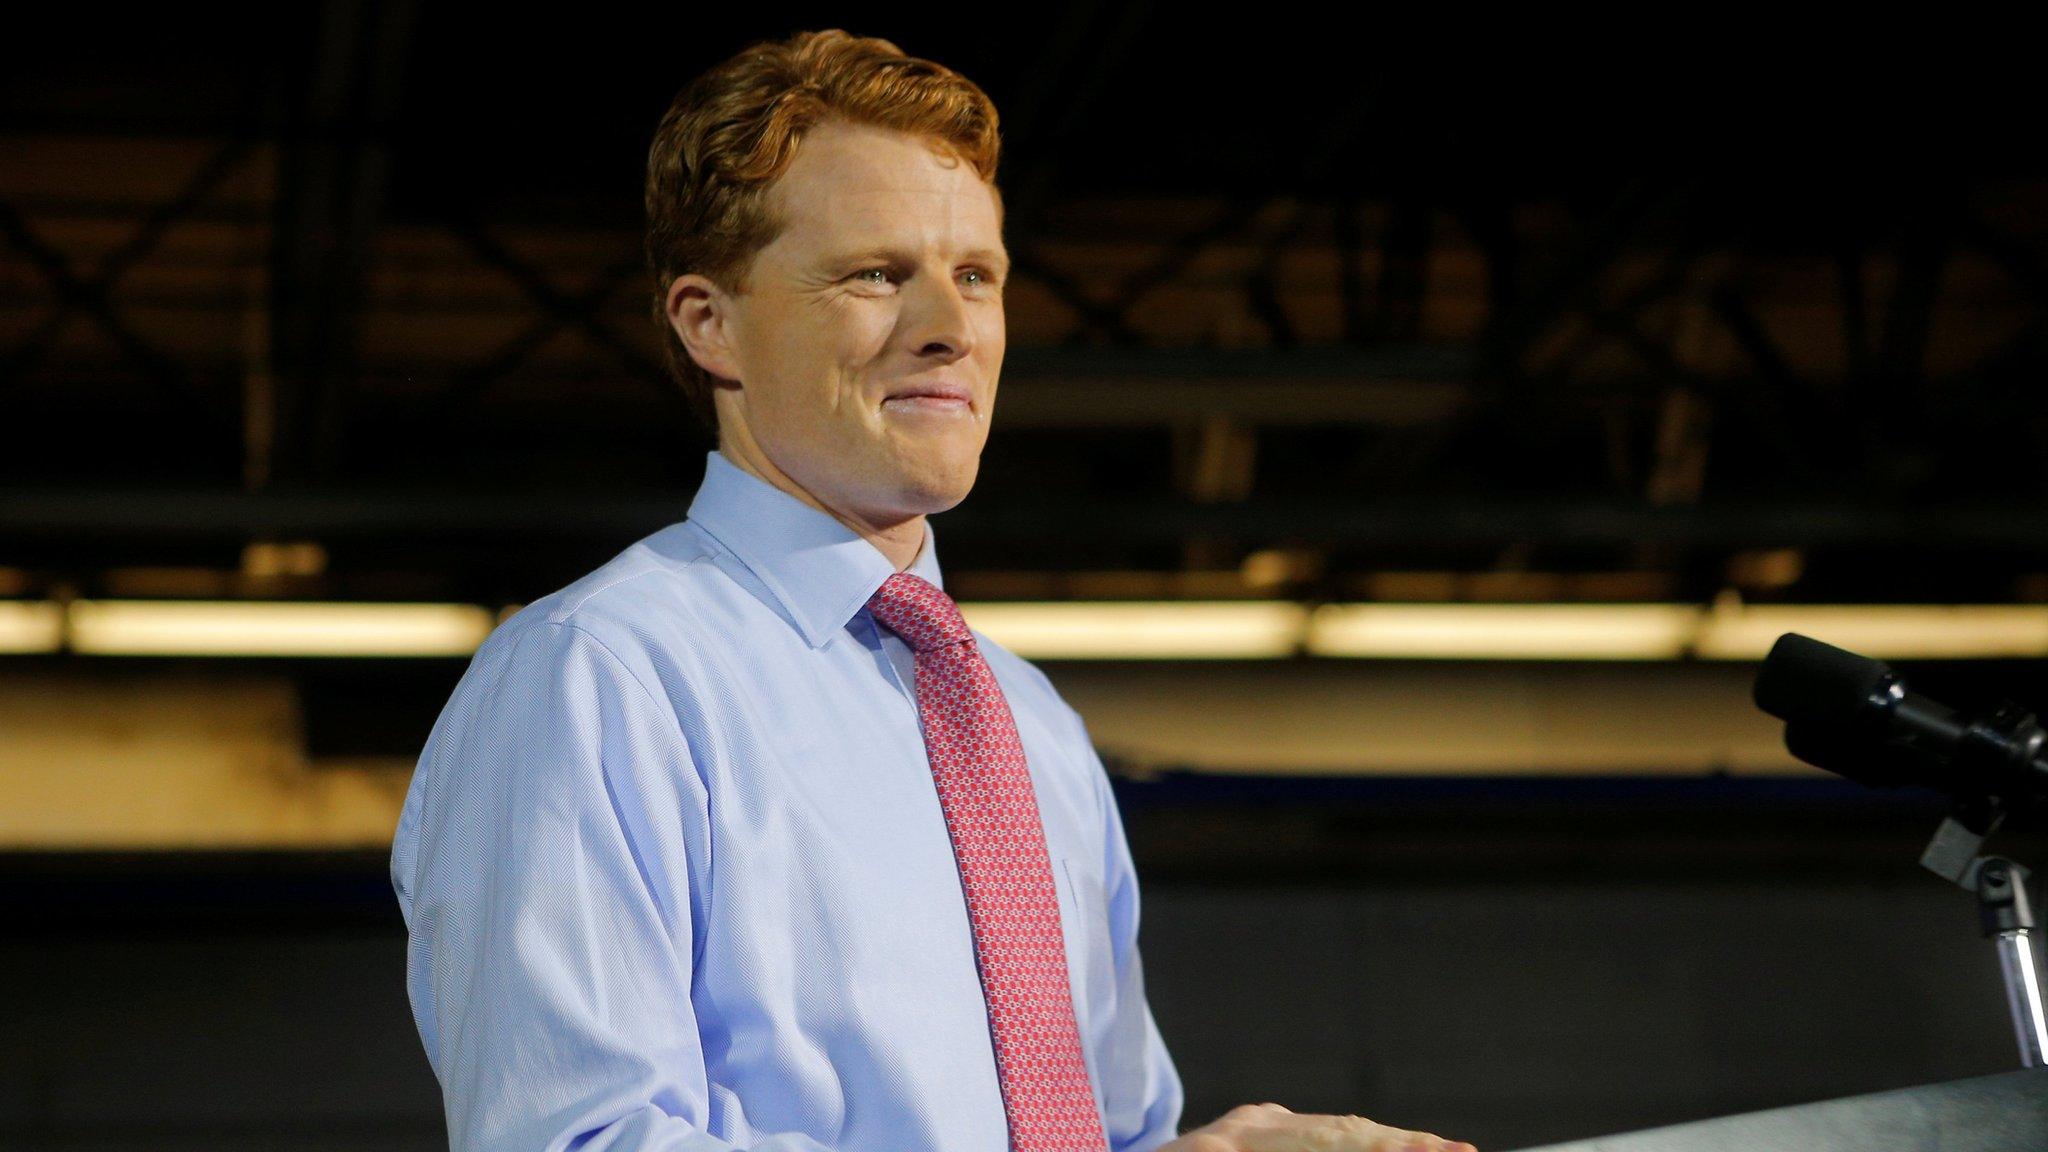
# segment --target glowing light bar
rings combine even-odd
[[[0,601],[0,653],[53,653],[62,648],[64,615],[60,606],[52,603],[17,601]]]
[[[1695,651],[1705,659],[1762,660],[1779,636],[1793,631],[1874,659],[2025,658],[2048,656],[2048,606],[2008,605],[1752,605],[1734,609],[1705,610]]]
[[[454,656],[471,654],[493,628],[497,618],[490,610],[473,605],[418,603],[343,603],[197,601],[75,601],[70,605],[71,649],[84,654],[168,656]]]
[[[1668,604],[1363,604],[1322,606],[1309,621],[1306,649],[1311,655],[1411,659],[1665,660],[1682,656],[1696,631],[1700,610],[1692,606]]]
[[[1298,650],[1308,612],[1303,605],[1279,601],[1191,601],[1187,602],[1069,602],[968,604],[961,609],[969,624],[1017,654],[1030,659],[1267,659],[1291,656]]]
[[[1314,657],[1448,660],[1650,661],[1676,659],[1760,660],[1782,633],[1796,632],[1878,659],[2048,658],[2048,605],[1700,605],[1657,603],[1382,603],[1306,605],[1288,601],[1101,601],[962,604],[971,625],[1030,660],[1246,660]],[[79,600],[68,604],[0,600],[0,653],[196,656],[467,656],[505,615],[476,605],[421,603],[323,603],[268,601]]]

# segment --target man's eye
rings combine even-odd
[[[888,269],[878,267],[863,270],[857,273],[855,278],[865,283],[884,284],[888,282],[890,277]]]

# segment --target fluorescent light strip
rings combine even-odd
[[[456,656],[471,654],[496,624],[495,614],[482,607],[464,604],[151,601],[74,601],[71,605],[71,649],[84,654],[170,656]]]
[[[1306,651],[1320,656],[1423,659],[1653,660],[1678,658],[1688,653],[1705,660],[1761,661],[1782,634],[1796,632],[1875,659],[2048,658],[2048,605],[1768,605],[1705,608],[1679,604],[1581,605],[1364,604],[1324,606],[1311,621]]]
[[[1443,660],[1657,661],[1691,656],[1706,660],[1758,661],[1785,632],[1798,632],[1877,659],[2048,658],[2048,605],[1781,605],[1706,607],[1682,604],[1332,604],[1314,608],[1283,601],[965,603],[961,608],[972,626],[1029,659],[1248,660],[1294,657]],[[0,601],[0,653],[53,653],[67,647],[80,654],[190,656],[468,656],[502,617],[487,608],[466,604],[140,601],[73,601],[69,607],[44,602]]]
[[[1298,650],[1308,613],[1304,605],[1277,601],[1194,601],[1186,602],[1073,602],[964,604],[961,611],[971,625],[1018,655],[1036,659],[1267,659],[1291,656]]]
[[[2006,605],[1759,605],[1705,611],[1695,650],[1702,659],[1761,660],[1780,636],[1793,631],[1875,659],[2026,658],[2048,656],[2048,606]]]
[[[61,650],[63,638],[63,611],[58,604],[21,601],[0,601],[0,653],[52,653]]]
[[[1409,659],[1668,660],[1683,655],[1696,629],[1700,610],[1683,604],[1362,604],[1322,606],[1310,620],[1305,647],[1309,655]]]

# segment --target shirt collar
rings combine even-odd
[[[812,648],[820,648],[841,632],[896,568],[878,548],[834,518],[734,464],[715,448],[707,453],[705,477],[686,515],[733,553],[776,598]],[[908,571],[943,589],[933,527],[927,517],[920,552]]]

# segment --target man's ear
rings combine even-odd
[[[713,377],[734,382],[740,380],[739,364],[730,340],[731,296],[707,277],[699,274],[685,274],[675,278],[669,285],[664,298],[664,310],[669,324],[695,363]]]

